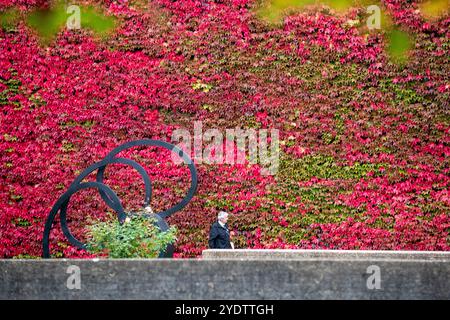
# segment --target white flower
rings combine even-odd
[[[131,221],[130,217],[128,217],[125,219],[125,223],[129,223]]]
[[[146,206],[145,209],[146,212],[152,214],[153,214],[153,211],[151,207],[150,206]]]

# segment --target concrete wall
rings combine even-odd
[[[244,260],[222,259],[215,260],[201,259],[105,260],[0,260],[0,299],[450,299],[450,259],[444,257],[428,259],[365,258],[354,259],[342,258],[322,258]],[[381,289],[374,288],[374,270],[379,270]],[[74,288],[76,273],[78,267],[80,272],[80,289]]]

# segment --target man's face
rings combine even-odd
[[[219,220],[224,224],[226,224],[228,220],[228,215],[224,215],[226,216],[224,216]]]

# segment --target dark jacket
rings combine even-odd
[[[210,231],[209,242],[209,247],[212,249],[231,249],[230,238],[229,230],[228,229],[227,224],[225,224],[225,228],[220,225],[218,221],[216,221],[211,227]]]

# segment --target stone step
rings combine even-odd
[[[450,252],[436,251],[390,251],[360,250],[324,250],[282,249],[237,249],[233,250],[229,249],[209,249],[202,252],[202,259],[215,260],[219,259],[236,260],[275,260],[279,259],[286,260],[340,260],[394,260],[431,260],[450,261]]]

